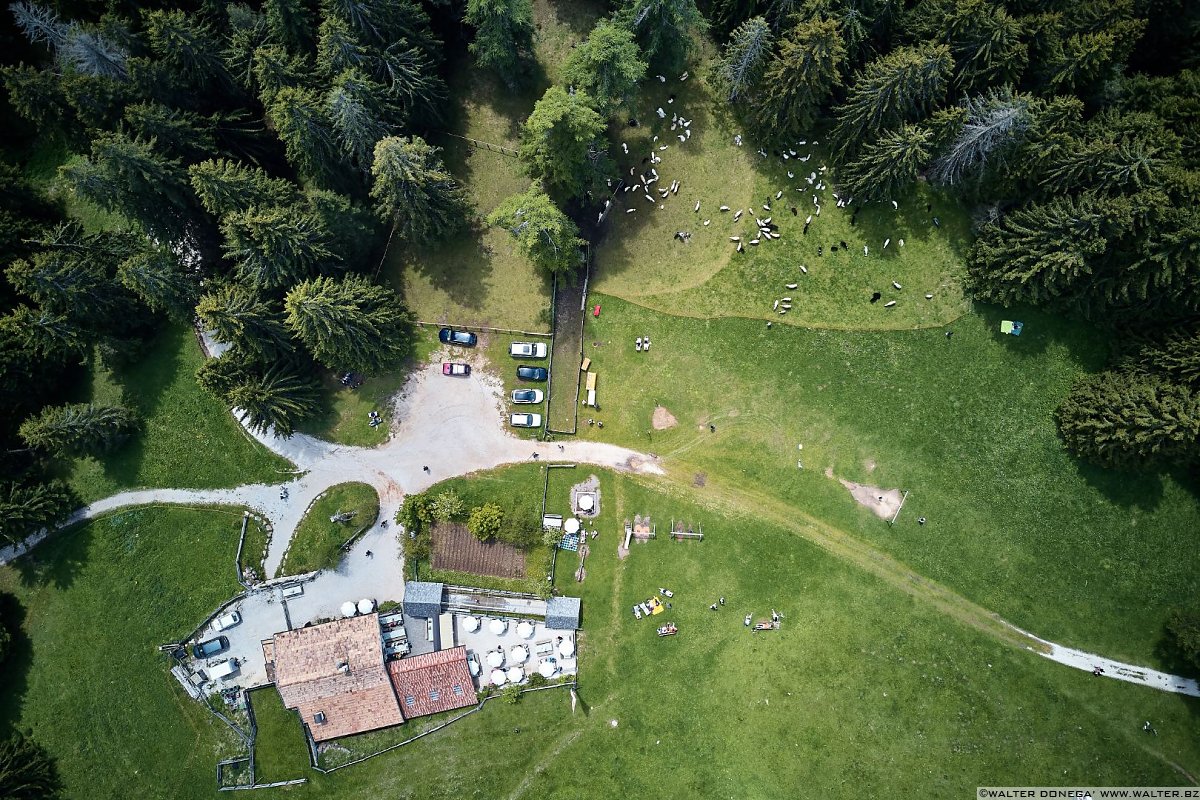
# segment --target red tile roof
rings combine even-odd
[[[459,647],[389,662],[387,667],[394,688],[404,714],[408,718],[428,715],[476,704],[477,699],[466,661],[466,647]]]
[[[274,638],[274,666],[275,682],[286,707],[296,708],[317,742],[402,723],[404,719],[384,665],[378,614],[370,614],[276,634]],[[323,722],[317,722],[317,714],[323,715]]]

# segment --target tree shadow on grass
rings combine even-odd
[[[190,335],[190,332],[173,333],[169,331],[158,338],[137,363],[115,373],[114,377],[122,386],[121,404],[137,411],[144,422],[160,419],[171,419],[171,415],[163,412],[169,388],[176,378],[181,362],[179,335]],[[107,478],[123,486],[135,486],[144,482],[141,478],[141,471],[147,457],[150,438],[154,433],[147,425],[116,450],[102,459],[103,470]]]
[[[10,565],[17,570],[22,585],[29,588],[49,586],[57,590],[69,589],[87,562],[92,534],[92,524],[83,523],[53,532],[50,538]]]
[[[423,249],[408,245],[397,248],[394,258],[400,269],[394,270],[397,277],[405,270],[410,269],[427,279],[436,288],[449,294],[456,304],[481,312],[488,297],[488,280],[494,269],[491,247],[484,240],[485,228],[478,223],[448,240]]]
[[[11,636],[6,657],[0,667],[0,738],[5,738],[16,731],[25,694],[28,688],[28,676],[32,668],[33,660],[32,643],[23,627],[28,613],[16,596],[0,592],[0,622]]]
[[[1020,305],[1003,307],[989,303],[976,302],[973,309],[985,322],[992,338],[1012,353],[1021,357],[1041,356],[1051,344],[1064,345],[1082,369],[1092,372],[1102,369],[1109,358],[1110,350],[1107,344],[1107,336],[1088,324],[1066,318],[1061,313]],[[999,327],[1004,320],[1020,321],[1024,323],[1023,333],[1019,336],[1002,333]]]
[[[1160,473],[1141,473],[1104,468],[1076,459],[1076,468],[1079,475],[1087,484],[1100,492],[1109,501],[1123,508],[1135,508],[1147,512],[1153,512],[1158,508],[1164,498],[1164,483]]]

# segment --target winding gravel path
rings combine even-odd
[[[338,482],[359,481],[372,485],[380,495],[382,520],[393,519],[405,495],[423,490],[447,478],[530,460],[535,452],[542,461],[590,464],[627,472],[664,474],[657,457],[605,443],[574,441],[558,444],[519,439],[507,431],[501,381],[479,369],[466,378],[446,378],[435,361],[413,375],[394,402],[391,438],[375,449],[332,444],[305,434],[284,438],[269,432],[249,432],[267,448],[295,464],[300,474],[289,482],[274,485],[250,484],[226,490],[148,489],[123,492],[95,502],[73,513],[60,528],[125,507],[154,504],[249,506],[269,518],[274,529],[266,564],[266,575],[273,575],[305,510],[318,495]],[[1165,691],[1200,697],[1198,681],[1112,660],[1058,645],[1020,630],[1022,634],[1045,645],[1045,651],[1030,649],[1061,664],[1090,672],[1097,666],[1104,670],[1103,676]],[[21,555],[48,536],[44,531],[21,544],[0,549],[0,566]],[[288,500],[280,499],[283,487],[288,489]]]

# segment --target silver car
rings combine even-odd
[[[534,413],[515,413],[511,415],[510,422],[513,427],[533,428],[540,427],[542,420],[540,414]]]
[[[535,343],[525,342],[515,342],[510,345],[510,355],[517,358],[545,358],[547,354],[547,347],[545,343],[539,342]]]

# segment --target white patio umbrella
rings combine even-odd
[[[564,638],[562,642],[560,643],[558,648],[560,653],[563,657],[569,657],[575,654],[575,642],[570,638]]]
[[[489,652],[486,658],[488,665],[492,667],[501,667],[504,663],[505,659],[502,651],[497,650]]]
[[[348,618],[356,615],[357,611],[357,605],[352,601],[345,601],[341,607],[341,612],[343,616]]]
[[[530,638],[534,635],[535,629],[533,625],[526,621],[522,621],[518,623],[516,630],[518,636],[526,639]]]
[[[587,494],[578,496],[578,506],[581,511],[589,511],[593,509],[594,505],[594,500],[592,496]]]
[[[570,518],[564,521],[563,529],[568,534],[573,534],[578,532],[580,528],[580,523],[578,519],[574,518]]]
[[[518,666],[515,666],[508,669],[507,676],[508,681],[515,684],[524,680],[525,676],[524,669]]]
[[[493,685],[501,686],[506,682],[507,678],[505,672],[500,669],[496,669],[491,672],[490,678]]]
[[[507,629],[507,621],[502,619],[492,619],[489,624],[489,629],[492,634],[497,635],[503,635]]]
[[[358,602],[357,609],[360,614],[368,614],[373,612],[375,608],[374,600],[368,598],[364,598]]]
[[[475,632],[479,629],[480,623],[479,618],[469,615],[464,617],[463,621],[466,631],[471,633]]]
[[[511,648],[508,655],[510,661],[516,664],[522,664],[528,657],[528,653],[525,647],[521,645],[518,645]]]
[[[548,659],[543,659],[539,665],[538,669],[540,674],[545,678],[549,678],[553,676],[557,670],[556,666]]]

